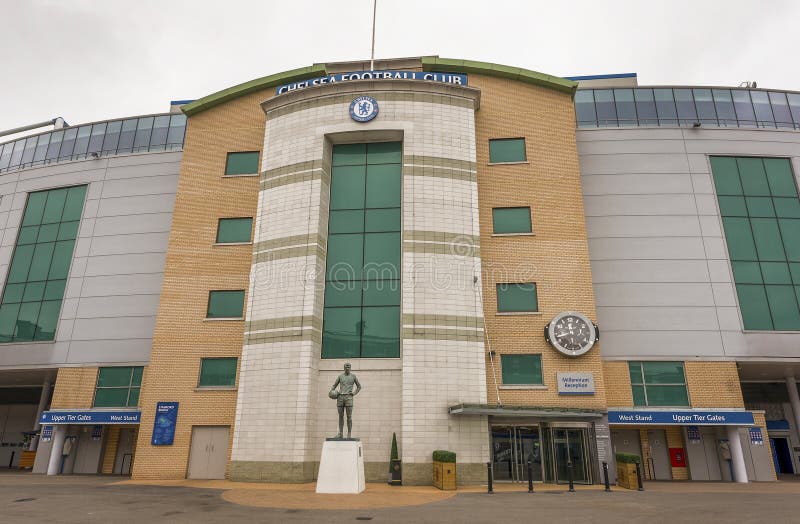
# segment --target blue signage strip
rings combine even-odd
[[[141,411],[105,411],[83,410],[74,410],[72,411],[47,411],[43,412],[40,418],[40,424],[89,424],[93,425],[102,424],[140,424]]]
[[[151,441],[152,445],[173,445],[179,402],[158,402],[157,404],[153,430]]]
[[[362,71],[337,74],[314,78],[282,85],[276,88],[277,95],[304,88],[329,84],[361,80],[410,80],[427,81],[467,86],[467,75],[463,74],[435,72],[382,70],[384,71]]]
[[[753,412],[745,411],[657,411],[631,410],[633,411],[608,411],[608,418],[609,424],[650,425],[648,424],[669,425],[735,425],[739,426],[754,425]]]

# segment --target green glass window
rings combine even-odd
[[[789,160],[779,158],[734,157],[711,157],[711,165],[745,330],[800,330],[800,305],[798,299],[800,288],[800,266],[795,267],[795,263],[800,262],[800,200]]]
[[[244,309],[244,298],[245,294],[244,290],[217,290],[209,292],[208,306],[207,311],[207,318],[242,318]]]
[[[528,233],[532,232],[530,207],[515,207],[513,208],[493,208],[493,234],[499,234]]]
[[[259,151],[252,151],[250,152],[229,152],[227,155],[225,175],[232,175],[255,174],[259,172]]]
[[[237,358],[232,357],[228,358],[201,358],[200,373],[198,387],[232,387],[235,385],[237,364]]]
[[[138,406],[139,395],[142,381],[143,367],[104,367],[99,369],[93,406],[98,407],[134,407]]]
[[[496,285],[498,312],[538,312],[538,306],[537,287],[535,283],[500,283]]]
[[[45,341],[54,340],[57,323],[78,231],[87,186],[76,186],[37,192],[29,194],[8,273],[0,307],[0,342]]]
[[[218,223],[218,227],[216,241],[218,243],[238,243],[251,242],[252,218],[221,218]]]
[[[400,354],[400,299],[402,144],[398,142],[337,145],[333,148],[322,347],[322,358],[397,358]]]
[[[542,364],[541,355],[530,355],[501,355],[502,381],[503,385],[512,385],[516,384],[525,385],[543,385]]]
[[[689,406],[689,402],[683,364],[682,362],[646,361],[648,362],[629,362],[629,371],[632,389],[634,406],[663,406],[678,407]]]
[[[522,162],[526,161],[525,138],[508,138],[506,139],[493,139],[489,140],[489,151],[490,163],[517,162]]]

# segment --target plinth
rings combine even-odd
[[[316,489],[316,493],[349,494],[357,494],[363,492],[365,488],[364,464],[362,447],[360,439],[347,439],[329,438],[324,442],[320,464]]]

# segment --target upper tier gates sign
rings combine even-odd
[[[335,74],[282,85],[276,88],[277,96],[291,91],[310,87],[343,82],[362,80],[411,80],[435,82],[467,86],[467,75],[462,74],[435,72],[407,71],[365,71]]]

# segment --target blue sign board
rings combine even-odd
[[[53,426],[43,426],[42,429],[40,438],[41,442],[47,442],[51,440],[53,435]]]
[[[93,425],[100,424],[139,424],[141,415],[141,411],[111,411],[89,410],[66,410],[64,411],[47,411],[43,412],[40,418],[40,424],[89,424]]]
[[[151,441],[152,445],[173,445],[179,402],[158,402],[157,404],[153,430]]]
[[[664,425],[734,425],[741,426],[754,424],[753,412],[745,411],[673,411],[669,410],[659,411],[632,410],[630,411],[608,411],[609,424],[620,424],[643,425],[653,424]]]
[[[410,80],[427,81],[467,86],[467,75],[463,74],[434,72],[382,70],[384,71],[363,71],[337,74],[314,78],[282,85],[276,88],[277,95],[309,87],[359,80]]]

